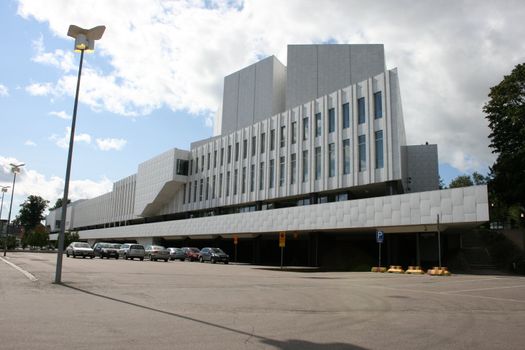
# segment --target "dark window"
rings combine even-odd
[[[376,152],[375,165],[376,169],[382,168],[384,167],[383,146],[383,131],[381,130],[375,132],[375,154]]]
[[[375,119],[383,118],[382,117],[382,95],[380,91],[375,93],[374,94],[374,115]]]
[[[247,139],[244,139],[243,142],[243,159],[246,159],[247,157]]]
[[[256,136],[252,136],[251,151],[251,156],[255,156],[256,152]]]
[[[226,184],[226,195],[228,198],[230,190],[230,185],[231,175],[230,171],[227,171]]]
[[[216,168],[217,162],[217,150],[214,150],[214,154],[213,167]]]
[[[321,148],[322,147],[316,147],[315,150],[315,179],[317,180],[321,178],[322,167]]]
[[[252,192],[254,191],[255,181],[255,164],[251,164],[250,169],[250,192]]]
[[[208,151],[207,158],[207,170],[211,169],[210,168],[211,163],[210,158],[210,154]]]
[[[274,186],[274,159],[271,159],[269,165],[269,188],[273,188]]]
[[[296,180],[296,170],[297,168],[296,153],[292,153],[294,154],[291,154],[291,161],[290,180],[290,184],[295,184]]]
[[[181,204],[185,204],[186,198],[186,184],[184,184],[183,187],[183,203]]]
[[[235,169],[234,172],[234,176],[233,191],[233,195],[237,195],[238,178],[238,169]]]
[[[343,140],[343,164],[344,162],[343,169],[343,174],[345,174],[345,175],[350,173],[350,139],[347,139]]]
[[[224,159],[224,148],[221,148],[220,157],[220,166],[223,166],[224,162],[223,163]]]
[[[263,133],[261,134],[260,143],[260,152],[261,154],[265,153],[265,133]]]
[[[291,143],[294,144],[297,142],[297,122],[292,122],[291,127],[292,125],[291,132]]]
[[[190,176],[192,175],[193,167],[193,159],[190,160],[189,174]]]
[[[329,125],[328,130],[329,128],[329,133],[331,133],[335,131],[335,110],[334,108],[330,108],[328,111],[328,119]]]
[[[221,172],[219,175],[219,186],[218,184],[219,190],[219,198],[223,197],[222,196],[222,189],[223,179],[223,175]]]
[[[197,174],[199,170],[198,164],[199,160],[198,155],[195,160],[195,174]]]
[[[199,195],[199,201],[202,201],[203,197],[203,179],[200,179]]]
[[[235,161],[237,162],[239,159],[239,142],[236,142],[235,145]]]
[[[190,163],[186,160],[177,159],[176,164],[176,174],[178,175],[182,175],[187,176],[188,174],[188,163]]]
[[[208,200],[209,198],[209,177],[206,177],[206,181],[205,194],[205,200]]]
[[[273,151],[275,148],[275,129],[272,129],[270,132],[270,151]]]
[[[283,156],[281,157],[280,158],[280,166],[279,170],[280,174],[279,179],[279,186],[283,186],[285,182],[285,157]]]
[[[320,113],[316,113],[315,116],[315,125],[316,123],[315,132],[315,137],[317,137],[321,136],[322,128],[322,114]]]
[[[303,120],[303,140],[307,140],[308,139],[309,129],[309,119],[308,117],[304,117]]]
[[[359,136],[358,137],[358,143],[359,163],[359,171],[365,171],[366,169],[366,137],[365,135],[361,135]]]
[[[194,183],[194,191],[193,202],[196,202],[197,200],[197,180],[195,180]]]
[[[264,188],[264,162],[260,162],[259,175],[259,190],[263,190]]]
[[[216,175],[213,175],[212,180],[212,199],[216,198],[215,197],[216,189]]]
[[[188,184],[188,197],[187,202],[190,203],[191,201],[191,196],[192,184],[190,181]]]
[[[366,118],[365,111],[365,98],[363,97],[358,99],[358,124],[361,124],[365,123]]]
[[[231,153],[232,155],[231,145],[228,145],[228,152],[227,159],[229,165],[231,162]]]
[[[335,175],[335,163],[336,165],[335,156],[335,143],[330,143],[328,148],[329,154],[329,177],[334,177]]]
[[[203,154],[201,157],[201,172],[205,171],[204,170],[204,163],[205,159]]]
[[[280,131],[280,146],[281,148],[285,146],[285,134],[286,128],[285,126],[281,126]]]
[[[349,128],[350,126],[350,108],[349,103],[344,103],[342,106],[343,125],[343,129]]]
[[[302,165],[303,169],[302,174],[302,182],[307,182],[308,180],[309,171],[308,150],[303,150],[302,159]]]
[[[243,167],[242,170],[242,177],[241,188],[241,192],[244,194],[246,190],[246,167]]]

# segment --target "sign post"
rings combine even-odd
[[[279,232],[279,246],[281,249],[281,269],[283,269],[283,262],[284,252],[286,237],[286,233],[284,232]]]
[[[237,262],[237,252],[238,238],[235,234],[233,237],[234,249],[234,261]]]
[[[379,231],[376,231],[376,241],[378,244],[378,265],[379,271],[381,268],[381,246],[384,240],[384,233],[385,232],[377,230]]]

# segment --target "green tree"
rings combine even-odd
[[[486,184],[490,181],[490,177],[488,176],[484,176],[481,174],[477,172],[475,172],[472,174],[472,178],[474,185],[482,185]]]
[[[43,219],[44,221],[44,212],[46,209],[49,201],[45,200],[40,196],[30,195],[20,206],[21,208],[17,219],[22,226],[24,226],[25,231],[29,232],[33,231],[36,226],[40,224]]]
[[[33,230],[24,234],[23,241],[23,246],[27,245],[32,246],[37,246],[41,248],[48,245],[49,241],[49,235],[48,231],[44,225],[38,224]]]
[[[473,186],[474,183],[469,175],[462,175],[458,176],[451,181],[449,185],[449,188],[453,188],[464,187]]]
[[[58,208],[62,208],[62,200],[64,199],[60,198],[58,199],[57,199],[53,207],[50,208],[50,210],[53,210]],[[71,201],[69,198],[67,201],[68,204],[72,202]]]
[[[503,200],[509,206],[515,204],[525,206],[525,63],[517,65],[499,84],[490,89],[489,100],[483,108],[491,130],[489,137],[491,142],[490,146],[497,155],[496,161],[491,168],[491,174],[493,178],[490,184],[495,194]]]
[[[78,232],[74,231],[66,231],[64,237],[64,249],[70,244],[79,240],[79,236]]]

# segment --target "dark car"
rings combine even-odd
[[[199,260],[199,255],[200,251],[198,248],[194,247],[184,247],[182,248],[185,254],[185,258],[191,261],[195,261]]]
[[[218,262],[223,262],[224,264],[228,264],[229,262],[229,255],[227,254],[219,248],[215,248],[205,247],[207,248],[203,248],[200,252],[199,261],[202,262],[209,261],[214,264]]]
[[[101,242],[97,242],[93,247],[94,254],[99,257],[102,258],[106,257],[107,259],[112,258],[119,259],[119,250],[121,245],[120,244]]]
[[[177,260],[184,261],[186,257],[184,250],[181,248],[170,247],[166,249],[169,251],[170,255],[170,260]]]

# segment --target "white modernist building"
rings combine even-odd
[[[219,245],[229,250],[234,235],[250,246],[244,259],[263,263],[278,232],[288,232],[292,243],[297,240],[296,261],[313,265],[324,264],[342,239],[350,246],[354,238],[368,251],[376,230],[381,230],[399,239],[386,253],[392,262],[403,258],[399,246],[417,237],[417,261],[421,258],[419,237],[438,230],[436,217],[440,216],[440,230],[454,230],[488,221],[488,200],[486,186],[439,190],[437,146],[428,144],[411,146],[406,144],[398,74],[396,69],[386,70],[383,45],[289,45],[287,67],[273,55],[224,78],[223,107],[219,117],[220,135],[192,143],[190,150],[172,149],[140,164],[137,173],[114,183],[113,191],[95,198],[69,204],[66,229],[78,231],[81,238],[92,242],[101,240],[159,242],[168,245]],[[59,208],[48,215],[47,224],[53,232],[59,229]],[[427,251],[428,261],[436,257]]]

